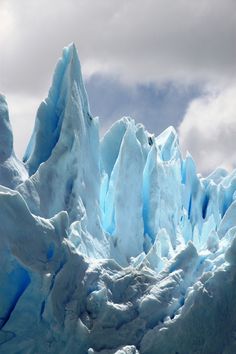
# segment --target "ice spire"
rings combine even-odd
[[[31,177],[19,190],[27,201],[32,212],[43,217],[51,217],[62,210],[67,210],[71,222],[83,222],[84,228],[97,237],[102,234],[99,219],[99,190],[100,182],[99,159],[99,143],[98,120],[91,117],[87,96],[83,82],[77,50],[72,44],[63,50],[63,54],[57,65],[50,90],[47,99],[41,103],[37,115],[33,134],[25,155],[25,161]]]
[[[26,151],[24,156],[24,160],[31,176],[35,173],[41,163],[46,161],[50,156],[60,137],[62,127],[65,116],[66,107],[69,101],[71,96],[75,96],[75,91],[76,91],[78,110],[79,108],[81,114],[84,115],[85,119],[91,120],[91,118],[87,96],[83,83],[80,64],[77,51],[75,46],[73,43],[64,49],[62,56],[57,64],[53,78],[52,85],[49,91],[48,97],[41,103],[37,112],[34,130]],[[78,126],[78,120],[73,119],[73,124]]]

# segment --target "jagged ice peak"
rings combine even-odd
[[[124,117],[113,124],[100,141],[99,136],[99,121],[91,115],[76,48],[73,44],[64,49],[56,67],[48,96],[39,106],[32,135],[22,162],[16,156],[13,149],[13,138],[5,96],[0,96],[0,347],[0,353],[108,353],[182,354],[197,353],[236,353],[235,331],[236,261],[236,173],[218,169],[206,178],[200,176],[191,155],[182,156],[176,131],[172,126],[158,136],[151,134],[129,117]]]

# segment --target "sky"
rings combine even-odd
[[[33,128],[36,111],[40,103],[47,95],[55,65],[64,47],[73,41],[76,45],[79,53],[85,83],[89,97],[92,114],[100,117],[101,135],[107,130],[114,121],[124,116],[131,116],[138,122],[142,122],[150,132],[158,134],[170,125],[174,126],[178,132],[181,146],[184,154],[188,149],[196,161],[199,170],[204,176],[219,165],[230,170],[236,166],[235,142],[236,132],[236,0],[230,0],[63,0],[0,0],[0,91],[6,95],[8,102],[11,122],[13,127],[16,153],[21,157],[25,149]]]

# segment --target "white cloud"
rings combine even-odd
[[[236,167],[236,87],[235,85],[218,92],[208,93],[203,97],[195,100],[191,103],[179,128],[180,140],[181,145],[184,151],[189,150],[193,156],[197,163],[198,169],[204,173],[209,173],[217,167],[220,166],[230,170]]]

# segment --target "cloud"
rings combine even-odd
[[[150,130],[163,129],[169,124],[178,124],[190,97],[184,102],[182,94],[160,96],[156,99],[155,90],[163,91],[169,82],[174,83],[181,91],[184,86],[189,93],[194,86],[203,88],[209,84],[218,86],[217,94],[214,90],[209,90],[207,96],[192,103],[180,127],[180,132],[184,147],[189,149],[197,160],[202,170],[206,171],[215,167],[219,162],[229,167],[234,166],[234,159],[228,156],[234,145],[235,120],[230,121],[229,116],[234,116],[229,105],[235,108],[233,100],[236,66],[236,0],[145,0],[49,0],[0,0],[0,89],[9,99],[9,105],[13,127],[15,131],[17,151],[21,154],[26,144],[23,140],[30,134],[36,110],[36,102],[40,102],[47,94],[55,64],[64,46],[73,41],[77,44],[84,74],[88,81],[92,80],[94,87],[98,87],[93,78],[103,77],[113,81],[113,86],[109,84],[110,94],[104,90],[107,99],[103,99],[106,110],[102,109],[98,101],[101,97],[90,88],[95,95],[94,114],[104,113],[106,127],[116,115],[130,114],[137,117],[145,116],[144,121]],[[213,119],[208,118],[208,110],[211,117],[220,117],[211,126]],[[217,112],[217,108],[226,109],[225,113]],[[155,119],[155,108],[158,104],[159,110]],[[112,98],[112,93],[119,95]],[[224,115],[224,122],[219,121]],[[224,89],[227,85],[232,89]],[[119,80],[121,87],[117,88]],[[161,119],[165,114],[166,120]],[[216,105],[214,113],[212,107]]]
[[[31,96],[16,94],[9,94],[7,98],[10,118],[11,123],[13,131],[14,139],[14,150],[21,159],[23,157],[26,147],[30,139],[31,134],[33,130],[34,124],[34,120],[40,101],[39,97],[35,97]]]
[[[199,170],[206,174],[212,171],[219,166],[231,170],[236,167],[236,158],[235,149],[236,145],[235,141],[236,137],[236,87],[235,85],[218,92],[206,94],[204,97],[193,100],[190,105],[182,122],[179,128],[180,139],[181,145],[184,151],[188,149],[193,156],[197,163]]]
[[[196,80],[230,80],[236,68],[236,48],[235,44],[236,30],[236,0],[202,0],[198,1],[190,0],[122,0],[118,1],[112,0],[40,0],[10,0],[0,2],[0,24],[4,20],[8,28],[4,35],[4,41],[0,42],[1,55],[3,63],[0,68],[4,89],[26,92],[44,90],[47,85],[57,57],[59,57],[62,47],[72,41],[76,43],[80,54],[85,74],[103,73],[115,75],[127,83],[142,83],[181,80],[191,81]]]
[[[89,98],[91,110],[92,114],[100,117],[100,123],[103,132],[107,130],[114,121],[124,116],[130,116],[138,122],[143,123],[150,132],[157,134],[161,133],[164,129],[170,125],[178,126],[182,119],[191,100],[197,97],[201,94],[201,89],[197,86],[193,85],[188,87],[174,84],[169,82],[159,86],[152,84],[140,84],[133,86],[128,86],[123,84],[118,80],[113,80],[110,76],[98,75],[92,75],[86,82],[86,86]]]

